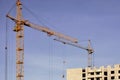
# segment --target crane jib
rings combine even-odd
[[[19,21],[15,18],[11,17],[13,16],[8,15],[6,16],[15,22],[15,23],[20,22],[20,24],[24,24],[26,26],[33,28],[37,30],[39,30],[46,33],[51,36],[52,35],[56,36],[56,37],[64,39],[70,41],[74,43],[77,43],[78,41],[78,40],[74,38],[60,33],[50,29],[46,27],[40,26],[32,23],[27,20],[23,20]]]

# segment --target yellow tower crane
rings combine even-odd
[[[77,47],[79,47],[88,51],[89,54],[92,54],[93,53],[93,49],[90,47],[86,48],[79,46],[78,41],[77,39],[66,35],[60,33],[50,29],[46,27],[37,25],[32,23],[27,20],[24,20],[22,17],[22,4],[20,0],[17,0],[16,3],[17,8],[16,13],[16,18],[13,17],[8,14],[5,16],[7,17],[16,23],[15,28],[14,26],[14,30],[16,33],[16,80],[24,80],[24,26],[27,26],[32,28],[43,32],[49,35],[50,36],[55,36],[55,39],[58,41],[68,44],[73,45]]]

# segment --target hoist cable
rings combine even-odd
[[[55,67],[54,64],[54,48],[52,47],[50,47],[50,50],[52,48],[52,52],[49,53],[49,80],[53,80],[53,76],[54,68]],[[36,20],[42,24],[42,25],[47,27],[46,23],[45,25],[43,21],[45,21],[43,18],[39,16],[42,20],[40,20],[36,14],[29,9],[23,4],[24,9],[28,11]],[[49,42],[50,42],[50,41],[49,40]],[[50,46],[51,46],[51,45],[50,44]]]
[[[65,49],[64,47],[65,51],[64,49],[62,53],[63,53],[62,56],[62,67],[63,65],[62,70],[62,76],[63,80],[66,76],[65,74],[66,66],[67,61],[66,60],[67,50],[66,52],[66,45],[62,44],[65,46]]]
[[[51,80],[51,53],[53,52],[49,53],[49,80]],[[50,46],[50,48],[51,48],[51,47]]]
[[[93,63],[92,67],[96,66],[95,65],[95,53],[91,54],[93,55],[92,59],[93,58],[92,64]]]
[[[8,74],[8,26],[7,22],[8,24],[7,19],[6,17],[6,25],[5,29],[6,27],[5,32],[5,80],[7,80]]]
[[[54,76],[53,77],[54,71],[54,52],[55,54],[54,50],[55,46],[53,45],[52,49],[51,58],[51,66],[52,70],[51,75],[51,80],[53,80]],[[54,45],[54,42],[53,43]]]
[[[53,74],[54,64],[53,60],[54,62],[53,58],[54,60],[54,44],[53,46],[54,43],[52,41],[52,45],[49,41],[50,46],[49,44],[50,48],[51,51],[49,53],[49,80],[53,80]]]

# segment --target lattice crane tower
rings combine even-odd
[[[17,20],[16,25],[14,29],[14,30],[16,33],[16,80],[24,80],[24,26],[21,22],[22,19],[23,21],[22,16],[22,5],[20,1],[21,0],[17,0],[16,4],[17,8],[16,7],[17,11],[16,9],[17,15],[16,13],[16,18],[18,21]]]

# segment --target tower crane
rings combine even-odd
[[[16,3],[17,8],[16,9],[16,18],[13,17],[8,14],[5,16],[7,17],[13,21],[14,21],[16,25],[15,24],[14,30],[16,33],[16,80],[24,80],[24,26],[27,26],[32,28],[43,32],[49,35],[50,36],[54,36],[56,40],[67,44],[71,45],[87,50],[90,55],[91,53],[92,55],[93,51],[89,46],[89,48],[85,48],[80,46],[76,43],[78,43],[78,40],[77,39],[63,34],[55,31],[46,27],[37,25],[33,23],[30,22],[30,21],[23,19],[22,14],[22,4],[20,0],[17,0]]]

